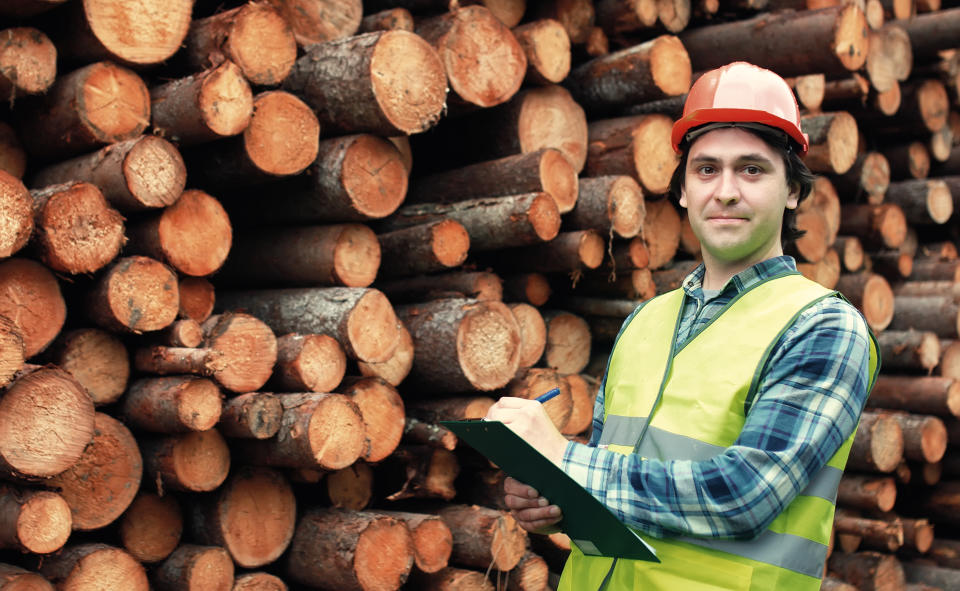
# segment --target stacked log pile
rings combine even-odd
[[[788,76],[802,107],[818,184],[796,215],[805,236],[789,249],[805,275],[841,292],[861,310],[883,347],[884,371],[867,406],[841,487],[826,589],[958,588],[960,465],[960,297],[955,209],[960,199],[960,9],[927,0],[808,6],[802,2],[570,1],[238,0],[7,0],[0,10],[0,212],[0,497],[6,509],[0,536],[0,588],[141,589],[546,589],[562,566],[570,540],[524,533],[501,504],[502,473],[462,445],[438,420],[480,418],[499,395],[534,397],[556,386],[562,393],[544,406],[562,433],[583,442],[589,435],[593,399],[620,322],[642,301],[674,287],[696,263],[700,249],[682,210],[665,195],[676,161],[668,134],[698,73],[739,58]]]

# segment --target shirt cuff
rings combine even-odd
[[[561,464],[563,471],[584,488],[593,494],[597,491],[602,491],[607,485],[609,476],[613,471],[617,460],[625,460],[626,456],[605,449],[589,446],[574,442],[568,442]]]

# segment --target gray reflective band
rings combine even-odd
[[[817,578],[821,578],[827,555],[827,546],[799,536],[767,530],[753,540],[711,540],[682,537],[675,538],[684,542],[761,562]]]
[[[724,452],[725,448],[707,443],[685,436],[676,434],[651,426],[644,437],[637,452],[643,457],[662,459],[702,461],[711,459]],[[608,415],[605,419],[599,445],[620,445],[632,448],[643,430],[648,418],[616,415]],[[824,466],[811,480],[801,494],[822,498],[830,502],[835,503],[842,470],[829,466]]]

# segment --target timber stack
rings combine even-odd
[[[587,441],[596,390],[620,324],[639,303],[674,287],[697,262],[699,247],[682,210],[666,196],[676,161],[668,135],[698,74],[733,60],[748,60],[789,78],[801,106],[817,185],[796,216],[806,235],[789,249],[805,275],[843,294],[860,309],[881,343],[884,368],[865,410],[840,489],[824,589],[957,589],[960,583],[960,225],[960,6],[949,0],[869,0],[858,2],[667,0],[230,0],[8,0],[0,5],[0,465],[4,528],[0,528],[0,589],[353,590],[551,589],[571,543],[562,535],[527,535],[502,506],[503,474],[438,424],[440,420],[480,418],[500,395],[533,398],[554,386],[562,392],[544,406],[567,437]]]

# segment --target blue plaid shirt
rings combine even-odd
[[[705,461],[641,459],[637,454],[625,455],[596,446],[603,426],[604,392],[601,384],[594,411],[592,436],[588,445],[568,443],[561,466],[565,471],[629,525],[656,537],[675,534],[716,538],[750,538],[760,534],[808,483],[855,429],[869,390],[869,335],[862,314],[841,298],[824,298],[803,312],[777,343],[739,437],[725,453]],[[704,303],[702,284],[705,269],[701,264],[682,283],[686,295],[678,335],[679,344],[697,335],[734,295],[770,277],[796,268],[793,258],[785,256],[765,260],[731,278],[717,296]]]

